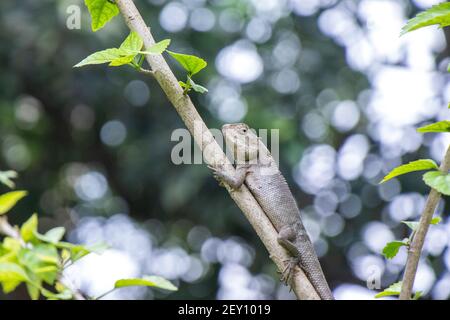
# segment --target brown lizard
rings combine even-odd
[[[238,189],[244,182],[253,195],[278,232],[278,243],[288,251],[292,258],[282,272],[282,281],[289,282],[292,275],[293,268],[298,264],[303,270],[321,298],[329,300],[334,298],[325,278],[312,243],[302,222],[297,204],[288,186],[275,161],[266,147],[252,130],[244,123],[223,125],[222,131],[228,148],[233,152],[236,168],[233,174],[227,173],[221,165],[210,166],[218,180],[226,183],[234,189]]]

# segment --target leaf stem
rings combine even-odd
[[[92,299],[94,300],[98,300],[102,298],[116,290],[118,288],[113,288],[104,293]]]
[[[434,189],[431,189],[421,216],[417,230],[415,231],[408,251],[408,255],[402,285],[401,292],[399,298],[402,300],[410,300],[411,298],[413,286],[423,246],[428,229],[438,204],[441,197],[440,193]],[[439,169],[441,171],[447,173],[450,168],[450,144]]]
[[[146,69],[141,67],[143,60],[142,60],[137,63],[133,61],[132,61],[128,64],[130,65],[136,70],[141,73],[148,75],[154,76],[154,72],[151,70]]]
[[[137,70],[137,71],[146,75],[154,76],[154,72],[151,70],[146,69],[139,67]]]

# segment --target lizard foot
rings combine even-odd
[[[224,166],[220,165],[216,167],[209,165],[208,164],[208,168],[212,170],[213,172],[213,177],[218,181],[220,186],[224,187],[223,179],[223,175],[221,173],[223,169],[223,167]]]
[[[281,276],[280,281],[285,283],[287,286],[291,280],[294,273],[294,269],[295,267],[299,262],[298,258],[296,258],[292,257],[292,258],[285,260],[284,262],[286,265],[284,269],[281,273]]]

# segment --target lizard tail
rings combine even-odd
[[[318,294],[322,300],[334,300],[334,297],[328,285],[323,285],[323,283],[321,283],[317,285],[313,283],[314,287],[315,287]]]
[[[300,266],[305,272],[308,278],[322,300],[334,300],[334,297],[330,289],[327,281],[325,277],[319,261],[315,252],[313,245],[308,241],[306,241],[306,246],[310,249],[304,250],[304,254],[300,256]]]
[[[316,268],[314,273],[312,274],[306,270],[308,268],[304,268],[300,263],[300,266],[305,272],[308,278],[315,289],[319,296],[322,300],[334,300],[334,297],[322,272],[317,272],[317,269],[318,270],[322,271],[319,264],[319,269]]]

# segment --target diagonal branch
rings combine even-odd
[[[196,143],[202,151],[205,160],[208,164],[225,163],[225,170],[234,170],[228,159],[197,111],[188,95],[183,94],[183,90],[161,54],[146,55],[146,59],[151,68],[153,75],[192,135]],[[229,194],[243,212],[269,252],[270,257],[280,270],[284,270],[284,263],[289,257],[287,253],[277,242],[277,232],[253,196],[244,185],[239,191],[233,191],[226,185]],[[143,40],[146,48],[150,48],[155,42],[150,31],[132,0],[115,0],[129,28],[137,32]],[[292,277],[291,286],[298,299],[320,299],[313,286],[300,268],[296,267],[296,274]]]
[[[434,189],[432,189],[429,194],[421,217],[419,223],[419,225],[414,235],[408,251],[408,255],[401,291],[399,298],[402,300],[407,300],[411,299],[413,286],[421,253],[427,232],[434,213],[441,197],[440,193]],[[450,146],[449,146],[440,167],[440,171],[447,173],[450,168]]]

